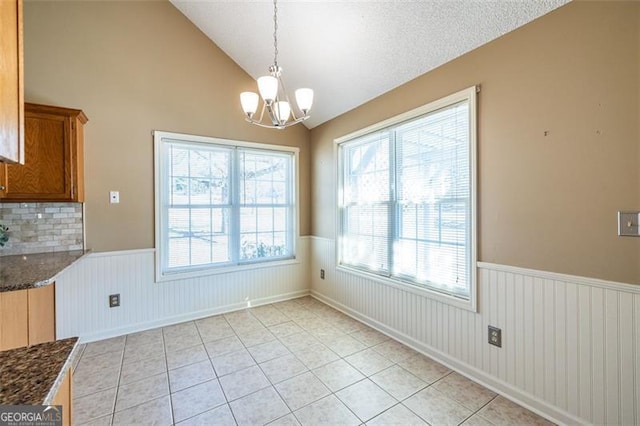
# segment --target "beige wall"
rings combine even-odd
[[[244,122],[238,96],[241,91],[255,88],[255,82],[167,1],[141,2],[105,2],[27,1],[25,5],[25,73],[27,101],[84,109],[90,120],[85,128],[86,225],[88,246],[97,251],[145,248],[154,246],[153,203],[153,148],[151,131],[155,129],[300,147],[300,224],[301,236],[310,232],[310,172],[309,131],[301,126],[282,131],[264,130]],[[109,190],[120,190],[121,203],[113,206],[108,203]]]
[[[640,238],[621,238],[616,235],[617,211],[621,209],[640,209],[640,105],[640,2],[580,2],[570,4],[524,27],[445,65],[313,130],[311,134],[312,166],[312,234],[333,239],[335,232],[335,169],[333,165],[333,139],[472,85],[479,84],[483,87],[479,97],[479,259],[483,261],[640,284]]]

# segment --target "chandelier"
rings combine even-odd
[[[240,97],[242,108],[246,116],[245,120],[253,124],[266,128],[283,129],[301,122],[307,119],[313,102],[313,90],[308,88],[301,88],[295,91],[296,103],[301,115],[297,115],[292,107],[282,79],[282,68],[277,64],[278,50],[277,32],[278,28],[277,15],[277,0],[274,0],[274,13],[273,17],[274,25],[274,62],[269,68],[269,75],[258,77],[257,82],[260,95],[254,92],[241,92]],[[255,114],[258,108],[259,96],[264,102],[259,117],[255,119]],[[268,120],[264,123],[266,109]]]

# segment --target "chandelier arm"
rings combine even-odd
[[[264,124],[260,121],[251,118],[245,117],[245,121],[260,127],[271,129],[284,129],[290,127],[294,125],[302,122],[310,117],[308,115],[288,122],[283,125],[278,125]]]
[[[261,110],[260,117],[258,121],[261,122],[262,122],[263,119],[266,106],[266,103],[263,102],[263,105]],[[254,120],[253,118],[250,120]]]
[[[279,90],[281,90],[285,101],[288,102],[291,107],[291,114],[293,118],[293,120],[294,120],[298,119],[295,113],[295,109],[290,99],[289,98],[284,82],[280,76],[278,77],[279,83]]]
[[[273,105],[266,105],[266,109],[268,113],[270,119],[274,126],[277,126],[278,122],[274,109],[274,106],[277,105],[277,102],[275,102],[271,104]]]

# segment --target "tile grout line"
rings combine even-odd
[[[122,370],[123,366],[126,347],[127,336],[125,334],[123,345],[120,363],[120,367],[118,373],[118,377],[114,399],[113,404],[111,416],[111,420],[110,425],[113,426],[115,418],[116,407],[118,395],[120,390],[120,383],[122,375]]]
[[[169,377],[168,359],[166,351],[165,342],[164,328],[160,328],[161,332],[160,332],[162,343],[162,349],[164,357],[164,362],[167,379],[167,384],[169,395],[169,399],[171,418],[171,423],[173,426],[176,422],[175,419],[175,415],[173,403],[171,384],[170,375]]]

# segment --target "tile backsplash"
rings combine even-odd
[[[9,239],[5,246],[0,248],[0,256],[20,254],[84,249],[83,203],[57,202],[46,203],[0,203],[0,224],[9,228]]]

